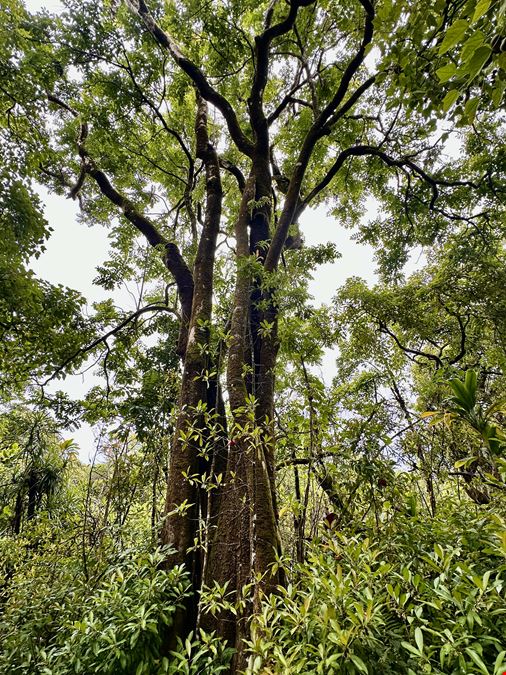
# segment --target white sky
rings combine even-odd
[[[64,7],[59,0],[24,0],[25,5],[29,11],[33,12],[38,11],[42,9],[46,9],[52,12],[57,12],[62,11]]]
[[[88,227],[77,222],[78,206],[76,202],[49,193],[43,187],[38,190],[45,207],[44,211],[49,224],[54,230],[46,245],[46,251],[36,260],[32,260],[31,267],[38,276],[54,284],[61,284],[81,292],[87,299],[89,304],[109,297],[102,288],[93,284],[92,280],[96,275],[96,267],[107,259],[109,246],[106,229],[97,227]],[[52,383],[46,388],[49,393],[62,390],[74,398],[82,397],[98,380],[90,370],[82,375],[70,376]],[[67,432],[64,436],[72,436],[80,447],[80,456],[83,461],[88,461],[95,451],[94,434],[89,425],[84,424],[75,432]]]

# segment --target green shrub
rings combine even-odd
[[[170,629],[175,611],[189,594],[189,578],[180,566],[165,571],[160,565],[166,553],[160,549],[152,553],[141,551],[126,551],[114,563],[107,566],[94,582],[76,574],[77,565],[71,560],[52,569],[48,556],[20,566],[10,587],[10,594],[4,589],[4,604],[0,624],[0,673],[19,674],[62,675],[99,673],[105,675],[153,675],[165,673],[219,673],[231,655],[215,637],[202,633],[197,640],[192,636],[167,658],[161,652],[163,637]]]
[[[312,546],[307,564],[298,566],[289,585],[266,599],[253,628],[249,673],[275,674],[318,673],[329,675],[340,673],[407,674],[431,673],[496,675],[506,670],[506,601],[504,591],[506,580],[506,532],[503,521],[497,516],[466,513],[457,528],[456,517],[448,519],[448,514],[436,519],[403,518],[397,533],[390,527],[372,543],[370,539],[330,533]]]

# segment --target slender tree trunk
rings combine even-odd
[[[28,492],[27,515],[27,520],[31,520],[34,516],[36,511],[38,500],[38,477],[36,471],[32,468],[29,473],[27,482],[28,486]]]
[[[21,527],[23,511],[23,490],[19,487],[16,497],[15,508],[13,522],[13,528],[14,534],[18,535],[21,531]]]

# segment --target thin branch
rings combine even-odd
[[[292,466],[297,466],[308,465],[314,462],[325,458],[335,457],[339,456],[339,452],[335,450],[326,452],[316,455],[313,457],[298,458],[294,457],[288,459],[281,462],[276,465],[276,471]]]
[[[439,195],[438,186],[451,187],[465,186],[477,188],[477,185],[471,181],[463,181],[457,180],[453,181],[436,177],[428,173],[421,167],[410,159],[405,157],[397,158],[392,157],[378,147],[366,145],[359,145],[346,149],[340,153],[331,167],[325,176],[308,194],[300,203],[297,208],[297,215],[331,182],[348,158],[354,156],[376,156],[389,166],[396,167],[406,170],[408,168],[431,187],[432,191],[432,198],[429,207],[432,209]]]
[[[108,349],[107,340],[118,333],[126,326],[143,314],[154,311],[163,311],[173,313],[173,310],[165,305],[161,305],[153,303],[136,311],[128,316],[116,326],[106,333],[101,336],[85,347],[79,349],[61,363],[55,371],[40,385],[44,387],[57,376],[71,363],[77,358],[91,351],[101,344],[106,344]]]
[[[370,77],[353,92],[346,101],[329,119],[322,129],[322,135],[329,134],[331,130],[338,120],[345,116],[347,112],[351,109],[364,93],[373,85],[376,80],[376,74]]]
[[[292,100],[293,95],[298,91],[304,86],[310,82],[307,77],[299,81],[300,73],[294,80],[294,83],[291,88],[275,109],[267,118],[268,125],[271,126],[274,121],[280,116],[286,107]],[[312,76],[315,77],[320,74],[321,71],[318,71]],[[327,66],[321,70],[327,69],[329,67]]]
[[[466,352],[466,341],[467,337],[466,332],[466,328],[469,322],[470,318],[468,315],[466,322],[463,322],[461,316],[457,312],[453,312],[444,306],[446,311],[457,320],[459,326],[460,334],[460,348],[458,354],[452,359],[449,362],[450,365],[453,365],[459,361],[465,356]]]
[[[168,125],[163,115],[161,114],[159,109],[145,93],[138,83],[133,72],[128,56],[125,50],[123,48],[123,54],[127,64],[126,66],[119,64],[128,74],[142,101],[150,108],[162,125],[166,132],[176,139],[176,140],[186,156],[189,166],[189,172],[191,176],[193,174],[194,162],[191,154],[180,134]]]
[[[480,471],[475,472],[463,471],[452,471],[447,474],[451,476],[462,476],[466,478],[475,478],[478,476],[485,484],[500,490],[502,491],[506,491],[506,486],[498,482],[494,482],[486,479]]]
[[[396,344],[403,352],[428,359],[434,361],[440,369],[443,365],[441,359],[436,355],[407,347],[402,344],[396,334],[392,332],[384,322],[380,320],[379,325],[380,331],[388,335],[393,339]]]
[[[241,170],[234,164],[228,160],[220,157],[219,162],[220,166],[231,174],[235,177],[238,185],[238,187],[241,193],[245,190],[246,180]]]

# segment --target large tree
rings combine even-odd
[[[29,15],[14,1],[3,9],[7,38],[1,93],[4,146],[17,149],[24,176],[80,201],[83,222],[108,226],[116,258],[100,271],[100,282],[112,289],[129,269],[126,261],[141,240],[152,249],[145,275],[164,289],[106,336],[147,315],[170,311],[178,316],[180,335],[169,343],[181,359],[180,394],[169,456],[166,503],[160,539],[174,550],[166,564],[184,563],[191,572],[195,595],[176,620],[177,635],[200,625],[215,630],[237,648],[234,668],[244,665],[243,639],[260,596],[282,582],[275,562],[280,550],[276,485],[275,381],[280,328],[290,284],[305,285],[304,274],[289,259],[301,254],[300,217],[309,206],[327,201],[341,225],[360,225],[367,195],[377,198],[379,216],[361,235],[377,246],[386,278],[396,284],[410,246],[432,246],[453,232],[494,227],[502,149],[494,145],[498,126],[481,124],[476,112],[499,106],[505,73],[491,34],[491,3],[420,3],[361,0],[216,1],[152,2],[128,0],[124,3],[68,0],[62,16]],[[475,126],[473,158],[447,162],[444,151],[454,124]],[[205,614],[198,601],[204,585],[220,589],[234,603],[247,583],[252,590],[237,608],[227,603],[218,615]],[[91,345],[66,350],[65,367],[105,341],[101,335]],[[440,74],[458,44],[455,61],[462,62],[460,80]]]

